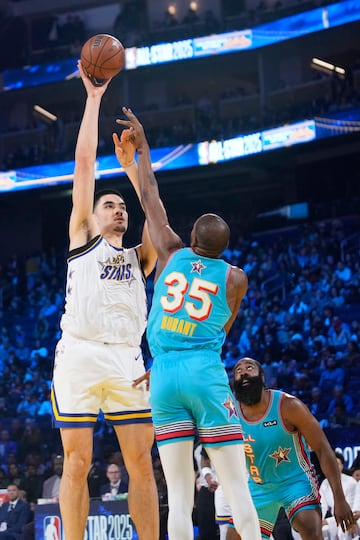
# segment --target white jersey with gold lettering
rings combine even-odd
[[[143,275],[135,248],[116,248],[112,246],[101,236],[97,236],[84,246],[70,252],[68,258],[68,265],[65,304],[65,311],[61,319],[61,330],[77,338],[112,344],[121,343],[131,346],[138,346],[145,330],[147,319],[147,308],[145,286],[145,279]]]

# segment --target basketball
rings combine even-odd
[[[95,86],[100,86],[120,72],[125,63],[125,51],[121,42],[115,37],[108,34],[98,34],[88,39],[84,44],[81,50],[81,62],[83,68]]]

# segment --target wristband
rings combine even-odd
[[[122,166],[124,169],[129,167],[135,164],[136,164],[136,162],[134,158],[133,160],[124,165],[122,163]]]
[[[201,472],[204,478],[205,478],[207,474],[210,474],[212,477],[213,475],[211,468],[207,467],[203,467],[201,470]]]

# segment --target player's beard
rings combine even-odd
[[[261,398],[262,392],[265,386],[261,375],[249,377],[245,375],[242,379],[237,380],[233,383],[235,398],[241,403],[248,406],[256,404],[260,402]],[[244,379],[249,382],[245,387],[242,383]]]

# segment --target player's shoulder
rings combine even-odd
[[[229,279],[235,283],[235,284],[244,286],[248,284],[248,279],[246,274],[243,269],[239,267],[228,263],[229,269]]]
[[[273,392],[279,394],[282,402],[287,403],[293,403],[297,401],[301,401],[295,396],[285,391],[279,390],[273,390]]]
[[[195,257],[194,253],[191,248],[187,247],[182,244],[174,244],[165,252],[158,257],[163,259],[166,265],[175,259],[178,264],[188,264],[188,261]]]
[[[296,396],[293,395],[284,391],[280,391],[281,393],[280,399],[282,412],[288,411],[291,412],[296,412],[303,411],[307,410],[305,403]]]

